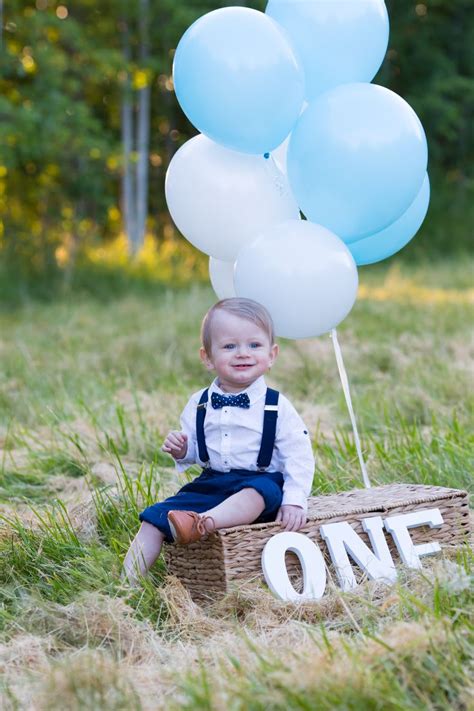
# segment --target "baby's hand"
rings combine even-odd
[[[293,505],[282,505],[279,510],[276,518],[276,522],[280,522],[282,528],[283,528],[287,531],[297,531],[303,527],[307,519],[304,511],[301,507]]]
[[[176,431],[172,431],[167,436],[162,446],[162,451],[168,453],[176,460],[184,458],[187,452],[188,444],[188,439],[186,434]]]

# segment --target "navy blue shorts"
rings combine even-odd
[[[172,510],[186,510],[202,513],[216,506],[234,494],[246,488],[253,488],[262,496],[265,502],[265,509],[255,522],[266,522],[274,520],[281,504],[283,492],[283,475],[278,472],[262,472],[239,470],[232,470],[228,472],[220,472],[210,469],[203,469],[202,474],[183,487],[174,496],[146,508],[139,516],[140,520],[152,524],[165,534],[165,539],[168,543],[173,541],[167,518],[168,512]]]

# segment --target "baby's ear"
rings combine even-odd
[[[202,346],[200,349],[200,356],[201,360],[206,368],[209,370],[213,370],[214,369],[214,365],[208,355],[206,351]]]
[[[273,345],[271,348],[271,364],[272,366],[279,354],[279,345],[277,344],[273,344]]]

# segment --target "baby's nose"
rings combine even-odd
[[[244,344],[239,346],[238,347],[238,355],[242,357],[248,356],[250,351],[250,348]]]

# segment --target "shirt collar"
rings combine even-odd
[[[263,374],[246,389],[240,392],[248,394],[251,405],[266,393],[267,386]],[[219,387],[218,382],[218,378],[215,378],[211,385],[210,384],[209,393],[215,392],[219,394],[225,395],[229,395],[230,393],[225,392]]]

